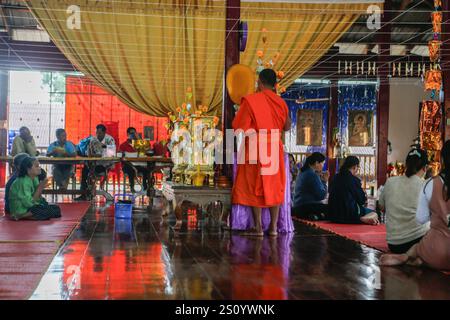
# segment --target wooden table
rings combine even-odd
[[[224,188],[204,186],[200,187],[191,186],[172,182],[170,181],[163,182],[162,191],[165,198],[172,203],[176,215],[177,221],[175,229],[181,228],[182,220],[182,213],[181,206],[184,201],[189,201],[201,205],[203,212],[206,212],[207,206],[210,202],[220,201],[222,204],[222,209],[219,215],[213,215],[212,217],[215,222],[221,223],[224,216],[224,214],[230,213],[231,207],[231,188]]]
[[[96,190],[95,185],[94,169],[96,165],[100,165],[105,162],[112,163],[118,163],[122,161],[137,162],[146,162],[149,170],[149,187],[146,194],[150,197],[154,197],[154,192],[153,187],[154,183],[152,177],[155,170],[173,166],[172,159],[170,158],[153,156],[147,157],[134,157],[130,158],[122,157],[124,158],[114,157],[80,157],[69,157],[65,158],[59,157],[37,157],[40,163],[45,164],[69,164],[73,165],[80,164],[85,164],[89,166],[88,190],[84,191],[80,190],[44,190],[44,193],[49,194],[88,194],[93,199],[96,195],[104,196],[109,201],[113,201],[114,197],[106,191],[102,190]],[[4,162],[13,163],[13,157],[7,156],[0,156],[0,162]]]

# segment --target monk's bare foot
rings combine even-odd
[[[278,234],[277,230],[269,230],[268,235],[272,237],[277,237],[278,235]]]
[[[244,233],[241,233],[242,236],[246,236],[259,237],[263,237],[264,235],[263,231],[261,230],[257,230],[254,228],[243,232]]]
[[[173,228],[173,229],[177,230],[181,229],[182,224],[182,220],[177,220]]]
[[[379,224],[378,215],[374,212],[372,212],[360,218],[361,222],[365,224],[372,225],[377,225]]]
[[[408,260],[409,259],[408,255],[404,254],[383,254],[380,258],[379,264],[383,266],[396,266],[405,264]]]

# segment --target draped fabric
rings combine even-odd
[[[168,134],[165,126],[168,120],[166,117],[157,117],[137,112],[121,102],[114,96],[95,85],[89,80],[83,77],[66,76],[66,97],[65,128],[69,139],[76,144],[82,139],[90,135],[94,135],[96,126],[101,123],[106,125],[108,129],[108,133],[114,137],[117,145],[119,145],[127,139],[127,135],[126,131],[128,127],[134,127],[141,134],[143,138],[147,137],[152,144],[157,141],[168,140]]]
[[[126,104],[138,111],[157,116],[166,116],[168,111],[173,111],[185,101],[186,89],[191,86],[193,95],[192,99],[199,104],[210,106],[213,110],[220,110],[224,57],[225,12],[223,3],[214,1],[192,0],[155,1],[147,0],[132,1],[60,0],[27,0],[27,4],[39,22],[57,46],[77,68],[103,88],[116,95]],[[72,16],[66,12],[68,8],[75,5],[80,8],[80,29],[72,29],[67,26],[68,18]]]
[[[320,1],[308,3],[284,3],[256,2],[242,2],[241,19],[248,22],[249,33],[247,49],[241,56],[241,63],[256,68],[257,50],[265,50],[264,61],[268,61],[277,53],[281,53],[274,70],[282,70],[285,74],[285,78],[280,82],[281,86],[287,87],[314,65],[339,39],[351,26],[356,19],[362,14],[366,14],[370,3],[354,3],[336,3],[339,1],[331,1],[327,3]],[[262,38],[265,33],[261,30],[266,28],[267,44],[265,49]],[[376,3],[381,9],[383,3]]]
[[[157,116],[165,116],[168,111],[173,111],[186,100],[186,89],[191,86],[193,105],[208,105],[210,114],[221,113],[224,66],[225,22],[225,1],[215,0],[169,0],[165,1],[147,0],[134,1],[58,0],[25,0],[42,27],[47,31],[54,42],[76,68],[112,94],[116,95],[126,104],[138,111]],[[252,67],[256,66],[256,51],[262,49],[261,28],[268,29],[268,54],[280,53],[280,59],[276,68],[284,71],[287,75],[281,84],[287,86],[304,73],[328,50],[362,13],[366,13],[368,3],[305,3],[242,2],[241,19],[249,23],[248,47],[241,57],[241,62]],[[74,5],[79,7],[80,29],[76,26],[77,17]]]

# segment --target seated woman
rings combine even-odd
[[[440,270],[450,270],[450,176],[450,141],[446,141],[441,153],[441,161],[443,168],[440,175],[427,181],[424,188],[419,195],[419,201],[416,218],[419,223],[424,224],[431,221],[431,226],[429,230],[419,243],[415,244],[404,254],[385,254],[380,257],[380,265],[391,266],[406,264],[417,266],[425,265],[432,268]]]
[[[328,172],[324,173],[322,171],[325,159],[325,156],[320,153],[316,152],[306,158],[306,160],[296,181],[294,196],[294,204],[293,213],[302,218],[316,221],[325,219],[327,212],[327,205],[321,202],[326,198],[327,192],[327,183],[329,176]]]
[[[329,190],[328,213],[328,217],[331,221],[336,223],[359,224],[361,223],[374,225],[379,224],[377,213],[365,207],[367,204],[367,197],[361,185],[361,180],[356,175],[359,169],[359,159],[354,156],[350,156],[345,159],[343,164],[340,169],[339,173],[335,176],[331,182]]]
[[[39,181],[38,177],[41,172],[38,160],[33,157],[27,157],[21,161],[18,177],[12,185],[9,194],[10,215],[16,220],[24,219],[37,220],[46,220],[52,218],[57,218],[61,217],[60,208],[56,205],[49,205],[41,195],[48,182],[47,178],[40,182]]]
[[[406,159],[406,171],[405,176],[392,177],[388,179],[380,195],[379,201],[380,209],[385,210],[386,214],[386,221],[387,241],[390,251],[394,253],[405,253],[415,244],[419,242],[429,229],[429,223],[421,225],[416,222],[416,214],[418,202],[418,197],[423,187],[424,182],[423,178],[428,164],[427,154],[424,150],[414,149],[409,152]]]

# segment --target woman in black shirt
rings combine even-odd
[[[361,181],[356,175],[359,169],[359,159],[354,156],[348,156],[345,160],[338,174],[335,176],[330,185],[329,192],[329,200],[328,204],[329,208],[328,217],[331,221],[336,223],[359,224],[361,223],[375,225],[379,223],[377,214],[373,210],[366,208],[367,202],[367,196],[361,186]]]

